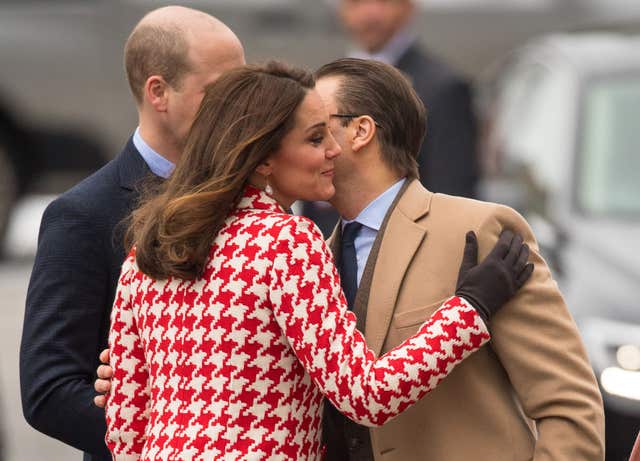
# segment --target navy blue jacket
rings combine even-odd
[[[135,187],[151,172],[130,139],[121,154],[95,173],[59,197],[47,207],[41,222],[37,253],[28,289],[20,356],[20,378],[23,412],[28,423],[36,429],[84,452],[86,461],[112,460],[104,442],[106,427],[104,410],[94,406],[93,399],[96,394],[93,388],[99,352],[106,347],[110,321],[110,314],[121,266],[125,256],[122,222],[134,205],[138,195]]]
[[[478,177],[477,138],[477,125],[473,109],[471,89],[468,84],[445,64],[426,53],[418,44],[414,42],[396,63],[396,67],[410,77],[414,88],[427,109],[427,122],[426,135],[418,159],[421,182],[429,191],[469,197],[475,197]]]

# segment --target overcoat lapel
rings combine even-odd
[[[410,181],[406,181],[401,188],[388,209],[378,231],[363,271],[354,304],[354,312],[357,318],[357,328],[366,335],[366,323],[369,299],[372,281],[378,257],[385,230],[393,211],[410,184]]]
[[[340,254],[341,229],[341,220],[338,221],[331,234],[327,240],[327,243],[332,253],[334,262],[337,266],[339,262]]]
[[[140,183],[147,178],[153,176],[150,171],[146,163],[136,148],[133,142],[133,138],[130,138],[125,147],[117,159],[118,170],[119,174],[120,186],[124,189],[132,191],[142,184]]]
[[[365,335],[369,347],[378,355],[380,354],[390,325],[398,295],[401,288],[405,273],[418,249],[426,237],[427,229],[422,225],[416,222],[428,213],[431,201],[432,194],[424,189],[417,180],[413,180],[409,185],[392,211],[383,234],[371,283],[367,313]]]

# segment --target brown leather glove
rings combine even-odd
[[[529,252],[528,246],[520,235],[505,229],[501,234],[495,246],[481,263],[477,264],[478,245],[475,233],[471,231],[466,234],[466,241],[463,258],[460,269],[455,294],[464,298],[473,305],[486,323],[506,302],[510,300],[531,276],[534,267],[532,263],[527,263]]]

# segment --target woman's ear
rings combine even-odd
[[[168,107],[169,90],[169,86],[161,76],[154,75],[149,77],[146,81],[144,87],[144,97],[151,106],[158,112],[166,112]]]
[[[269,177],[272,173],[273,169],[271,161],[268,159],[261,163],[257,166],[255,171],[259,174],[264,177]]]
[[[356,152],[370,144],[376,133],[377,127],[373,118],[367,115],[363,115],[354,120],[355,125],[356,123],[354,134],[352,141],[352,150]]]

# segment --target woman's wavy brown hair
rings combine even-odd
[[[184,151],[171,177],[163,186],[159,194],[148,193],[131,216],[125,239],[126,249],[136,245],[136,260],[141,271],[155,279],[163,279],[171,276],[193,280],[203,273],[213,241],[229,213],[237,204],[250,177],[258,165],[278,149],[283,138],[293,128],[295,115],[308,90],[315,86],[314,78],[309,72],[274,62],[261,66],[245,66],[229,71],[206,88],[205,95],[187,138]]]

